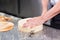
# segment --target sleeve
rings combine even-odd
[[[55,4],[55,0],[50,0],[50,2],[53,6]]]
[[[54,5],[60,0],[50,0],[50,2],[53,6]]]

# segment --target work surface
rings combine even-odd
[[[7,32],[0,32],[0,40],[60,40],[60,30],[55,29],[48,27],[44,26],[43,30],[41,32],[31,35],[27,33],[23,33],[19,32],[17,24],[18,20],[20,20],[20,18],[15,17],[8,15],[4,15],[7,16],[12,17],[13,18],[12,22],[15,24],[13,29]]]

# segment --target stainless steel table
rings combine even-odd
[[[23,33],[19,32],[17,24],[18,20],[22,19],[20,18],[19,18],[12,16],[4,14],[6,15],[4,16],[8,16],[13,18],[12,22],[15,24],[13,29],[7,32],[0,32],[0,40],[60,40],[60,30],[55,29],[48,27],[44,26],[43,30],[41,32],[34,34],[30,36],[28,35],[31,35],[27,33]],[[0,15],[1,15],[1,14],[0,13]]]

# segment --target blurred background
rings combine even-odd
[[[7,12],[10,14],[17,16],[26,17],[30,17],[37,16],[41,14],[41,1],[37,0],[0,0],[0,11]]]
[[[39,0],[21,0],[20,2],[21,6],[20,4],[21,7],[20,8],[21,12],[20,10],[20,16],[27,17],[40,16],[41,12],[41,1]]]
[[[0,0],[0,12],[2,12],[12,15],[22,18],[33,17],[40,16],[42,11],[42,9],[41,0]],[[50,21],[48,21],[47,24],[50,24]]]
[[[19,16],[18,13],[18,0],[0,0],[0,12],[4,12],[10,14],[17,16]]]

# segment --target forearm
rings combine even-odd
[[[41,15],[44,21],[46,21],[50,19],[60,13],[60,3],[58,3],[46,13],[43,15]]]
[[[48,0],[42,0],[42,14],[43,16],[44,12],[47,12],[48,4]]]

